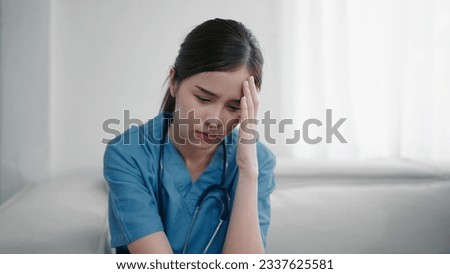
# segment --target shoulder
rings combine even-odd
[[[130,158],[138,158],[141,156],[150,155],[154,154],[154,150],[160,145],[162,138],[162,125],[164,114],[160,114],[142,125],[137,126],[133,126],[109,141],[106,147],[104,155],[104,160],[107,161],[114,157],[117,160],[130,160]]]
[[[258,178],[259,183],[258,192],[261,197],[268,195],[274,191],[276,183],[275,182],[275,177],[274,172],[276,164],[276,158],[273,152],[268,148],[270,147],[259,141],[257,143],[257,149],[258,167],[259,171]]]
[[[273,169],[275,168],[276,162],[276,157],[273,152],[269,149],[269,147],[260,141],[258,141],[256,145],[257,145],[257,151],[258,163],[261,165],[269,166]]]

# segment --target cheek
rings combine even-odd
[[[179,111],[181,117],[186,118],[187,118],[189,113],[197,109],[196,103],[195,101],[188,97],[183,95],[178,95],[176,98],[176,102],[175,109]]]

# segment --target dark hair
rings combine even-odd
[[[258,42],[250,30],[245,27],[242,23],[232,20],[227,20],[216,18],[205,22],[199,25],[190,32],[182,43],[174,65],[174,81],[179,84],[184,80],[189,77],[199,73],[213,71],[231,71],[245,65],[255,80],[256,87],[260,89],[262,82],[263,57]],[[171,97],[170,86],[167,90],[160,109],[161,112],[173,112],[175,107],[175,97]]]

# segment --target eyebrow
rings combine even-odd
[[[206,94],[216,98],[220,97],[220,96],[213,92],[197,85],[194,86],[196,87],[201,91]],[[232,99],[234,100],[230,100],[237,103],[240,103],[240,99]]]

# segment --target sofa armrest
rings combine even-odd
[[[83,253],[103,253],[108,252],[107,205],[107,193],[106,184],[100,179],[94,179],[83,176],[73,176],[55,179],[49,182],[31,185],[23,189],[0,207],[0,253],[68,253],[72,254]]]

